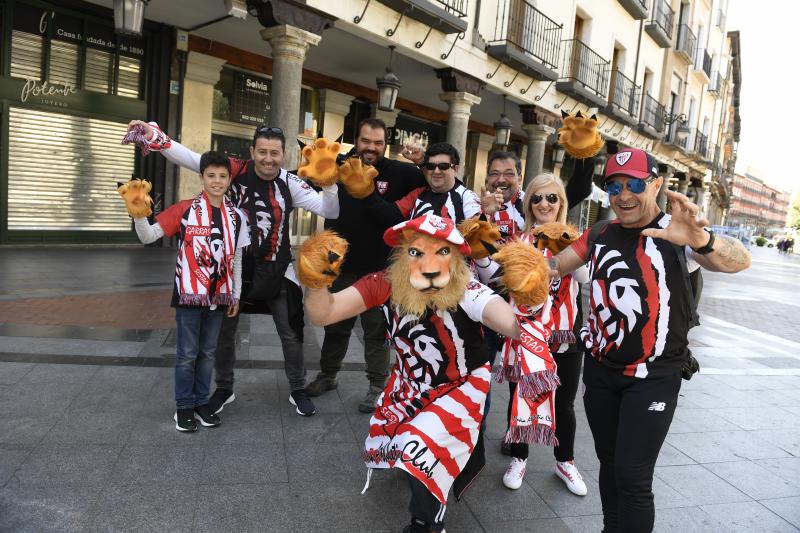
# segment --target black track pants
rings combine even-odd
[[[673,417],[681,384],[679,369],[667,376],[643,379],[625,376],[609,369],[587,354],[584,365],[584,404],[589,425],[593,435],[597,455],[601,465],[599,479],[601,498],[604,517],[604,533],[645,533],[652,532],[655,514],[652,482],[655,464]]]

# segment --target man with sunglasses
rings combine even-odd
[[[321,196],[304,181],[282,168],[286,139],[282,129],[265,125],[256,128],[250,150],[251,160],[243,160],[230,157],[232,182],[228,194],[235,205],[243,210],[250,219],[251,245],[243,257],[241,312],[272,314],[283,351],[286,375],[290,385],[290,402],[300,416],[311,416],[317,411],[305,388],[306,373],[302,343],[304,326],[302,296],[292,263],[289,221],[293,208],[303,208],[327,219],[339,216],[338,186],[324,187]],[[236,399],[233,391],[236,336],[239,320],[237,316],[224,318],[215,356],[215,373],[216,389],[209,401],[209,406],[215,414]],[[171,162],[182,167],[197,171],[201,155],[172,140],[155,124],[134,120],[129,125],[129,129],[142,128],[150,150],[159,151]]]
[[[384,230],[398,223],[415,218],[429,212],[452,220],[457,224],[466,219],[481,213],[482,209],[478,196],[456,178],[460,161],[459,153],[451,144],[443,142],[430,145],[426,150],[421,165],[427,185],[411,191],[404,197],[392,203],[374,193],[362,202],[380,228]]]
[[[365,275],[385,269],[391,249],[383,242],[384,227],[377,226],[361,201],[350,196],[344,187],[339,187],[340,217],[325,221],[325,228],[335,231],[349,243],[348,260],[343,264],[341,274],[332,286],[333,292],[344,290]],[[388,129],[382,119],[368,118],[361,121],[353,150],[340,158],[340,163],[349,157],[360,157],[364,163],[372,165],[378,172],[375,182],[375,195],[387,202],[393,202],[402,198],[411,191],[425,185],[425,180],[419,168],[413,164],[385,157]],[[386,328],[383,315],[378,308],[372,308],[359,315],[364,336],[364,357],[369,388],[358,406],[359,412],[372,413],[378,396],[383,390],[390,368],[389,350],[386,341]],[[320,371],[307,388],[309,395],[315,397],[338,387],[337,376],[347,351],[356,317],[326,326],[320,359]],[[414,157],[412,145],[404,150],[403,155],[408,158]]]
[[[715,234],[707,228],[708,221],[697,218],[699,208],[684,195],[670,191],[666,193],[671,202],[671,216],[661,211],[656,200],[664,178],[657,175],[657,164],[651,155],[641,150],[629,148],[621,150],[608,159],[604,175],[604,186],[617,219],[604,226],[590,242],[590,229],[575,243],[556,257],[553,265],[561,276],[588,261],[591,278],[590,316],[580,333],[585,352],[584,378],[584,405],[600,463],[599,480],[605,531],[652,531],[655,513],[653,504],[652,481],[656,460],[672,420],[681,384],[681,369],[688,357],[688,332],[693,309],[685,262],[692,261],[711,271],[734,273],[750,267],[750,255],[738,240]]]
[[[522,180],[522,163],[517,153],[506,151],[494,151],[489,157],[487,166],[486,189],[482,191],[481,202],[484,213],[488,216],[492,216],[502,235],[507,238],[515,236],[525,224],[524,209],[524,192],[521,188]],[[565,188],[569,209],[573,207],[591,194],[593,169],[593,159],[575,160],[572,176],[566,183]]]

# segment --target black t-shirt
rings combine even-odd
[[[338,189],[340,212],[338,219],[325,220],[325,228],[334,230],[349,242],[349,248],[345,262],[342,267],[343,271],[361,276],[384,269],[391,249],[383,242],[384,227],[376,223],[361,201],[350,196],[341,184]],[[375,166],[379,173],[375,180],[376,191],[388,202],[397,201],[416,188],[426,185],[425,179],[420,169],[415,165],[386,158],[382,158]]]
[[[211,206],[212,219],[211,240],[214,247],[218,246],[220,247],[224,246],[222,238],[223,233],[222,231],[223,225],[221,209],[218,207]],[[177,286],[173,285],[173,293],[171,301],[171,307],[177,307],[190,308],[195,306],[183,305],[179,305],[179,296]],[[210,278],[210,284],[208,294],[213,295],[216,291],[216,286],[219,277],[218,270],[215,269]]]
[[[685,250],[665,240],[640,236],[641,229],[666,227],[671,217],[661,212],[652,222],[643,228],[623,228],[617,220],[607,224],[596,238],[592,250],[587,250],[588,229],[572,249],[582,257],[588,257],[591,276],[590,303],[587,321],[581,331],[581,339],[587,351],[602,364],[623,374],[642,378],[667,374],[676,371],[686,359],[691,305],[678,255]]]

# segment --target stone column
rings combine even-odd
[[[526,131],[528,138],[526,163],[524,171],[523,190],[530,182],[533,178],[542,172],[545,149],[547,139],[555,132],[555,128],[542,124],[523,124],[522,128]]]
[[[334,140],[342,134],[344,130],[344,124],[345,118],[349,112],[353,98],[352,96],[329,89],[321,89],[319,92],[319,98],[321,106],[322,124],[322,132],[324,137]]]
[[[549,136],[553,134],[560,123],[560,118],[538,106],[529,104],[520,106],[523,122],[523,128],[528,135],[527,154],[523,182],[523,188],[537,175],[542,173],[546,142]],[[560,168],[555,168],[554,173],[559,176]]]
[[[485,185],[486,179],[486,169],[489,155],[494,145],[495,137],[484,133],[476,132],[470,132],[468,136],[471,140],[470,144],[474,149],[463,158],[465,162],[464,166],[472,169],[472,177],[465,176],[465,184],[474,191],[479,192],[481,187]]]
[[[446,92],[439,95],[440,99],[447,103],[448,107],[448,119],[447,142],[454,146],[463,160],[466,150],[467,135],[469,131],[469,120],[471,113],[471,107],[480,103],[481,97],[465,92]]]
[[[214,85],[218,82],[221,70],[226,61],[221,59],[196,52],[190,51],[187,58],[186,70],[182,98],[182,121],[180,135],[181,143],[193,151],[200,153],[207,151],[211,148],[211,133]],[[201,184],[196,171],[180,168],[177,190],[177,200],[193,198],[202,190]]]
[[[438,97],[448,105],[448,121],[447,142],[451,144],[457,149],[462,160],[466,160],[466,143],[469,130],[469,121],[472,106],[480,103],[481,99],[479,95],[486,83],[476,78],[453,68],[437,69],[436,74],[441,81],[442,92]],[[460,172],[463,176],[463,164]]]
[[[271,125],[282,128],[287,138],[284,168],[296,168],[298,157],[298,146],[296,140],[299,131],[300,97],[302,78],[302,68],[309,48],[318,44],[321,39],[320,35],[286,24],[260,30],[260,36],[269,43],[272,49],[273,70],[272,75],[272,91],[270,97]]]

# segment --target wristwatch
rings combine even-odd
[[[709,239],[706,245],[699,248],[691,248],[694,252],[701,255],[705,255],[713,251],[713,246],[715,239],[715,235],[713,231],[708,228],[703,228],[709,235]]]

